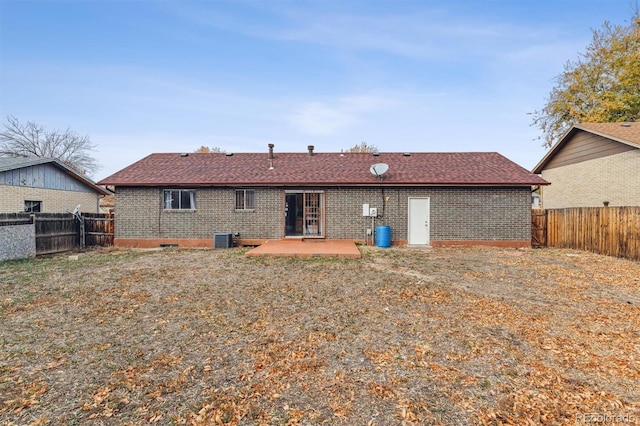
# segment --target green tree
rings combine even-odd
[[[7,157],[33,157],[54,158],[59,160],[82,174],[91,175],[97,171],[99,167],[98,163],[89,153],[97,147],[91,143],[89,136],[79,134],[69,129],[64,131],[52,130],[45,130],[44,127],[34,122],[28,121],[23,125],[16,117],[8,116],[4,131],[0,131],[0,156]]]
[[[364,141],[359,144],[357,144],[352,147],[347,151],[349,152],[360,153],[377,153],[379,152],[378,148],[374,145],[372,144],[368,144]]]
[[[544,108],[533,113],[533,124],[543,131],[544,146],[551,147],[571,126],[580,122],[614,122],[635,121],[640,119],[640,13],[636,7],[630,23],[626,25],[615,25],[605,22],[600,30],[594,30],[591,43],[576,61],[569,61],[565,64],[563,73],[555,77],[555,85],[549,95]]]

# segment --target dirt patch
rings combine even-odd
[[[341,424],[555,424],[587,423],[594,414],[626,424],[640,424],[640,296],[640,263],[568,250],[441,249],[423,250],[362,248],[364,257],[358,260],[322,259],[244,258],[244,250],[96,251],[81,255],[76,261],[63,256],[0,264],[0,424]]]

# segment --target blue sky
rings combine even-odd
[[[489,0],[308,1],[70,0],[0,0],[0,118],[11,114],[22,121],[33,120],[49,129],[71,129],[91,137],[101,169],[93,176],[97,181],[154,152],[191,152],[203,145],[219,147],[228,152],[267,152],[267,143],[274,143],[276,152],[303,152],[310,143],[319,152],[336,152],[364,141],[384,151],[497,151],[530,170],[546,152],[528,113],[541,108],[565,62],[578,56],[591,41],[592,29],[600,28],[604,21],[623,25],[631,17],[633,2],[625,0]]]

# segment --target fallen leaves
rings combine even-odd
[[[553,250],[454,249],[366,251],[364,260],[246,259],[240,251],[195,251],[125,252],[117,257],[88,253],[82,267],[57,260],[0,266],[2,276],[22,286],[0,283],[0,337],[0,424],[66,424],[81,423],[225,425],[258,424],[426,424],[543,425],[572,424],[584,412],[639,415],[640,343],[639,264],[592,254]],[[86,268],[94,258],[91,284],[86,282]]]
[[[40,403],[40,399],[39,397],[49,391],[48,385],[36,379],[36,380],[26,383],[24,383],[19,380],[12,383],[13,386],[17,386],[17,389],[12,389],[12,393],[16,396],[11,399],[1,400],[3,405],[0,408],[0,413],[5,412],[11,413],[15,415]]]
[[[595,412],[610,412],[614,410],[621,413],[632,408],[613,395],[603,391],[598,391],[585,384],[569,383],[553,369],[536,363],[526,377],[526,381],[501,401],[501,405],[498,410],[488,409],[479,415],[484,424],[498,424],[490,422],[500,419],[506,424],[533,424],[537,425],[572,424],[580,414]]]

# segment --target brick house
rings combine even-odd
[[[121,246],[155,247],[165,243],[184,246],[211,247],[214,233],[234,233],[241,244],[259,244],[269,239],[304,238],[367,240],[372,229],[379,225],[390,225],[393,244],[425,245],[464,244],[468,245],[485,244],[517,247],[530,246],[531,186],[547,184],[544,180],[496,153],[315,153],[312,145],[304,153],[274,153],[271,143],[267,153],[226,153],[153,154],[100,181],[100,185],[109,185],[115,189],[115,244]]]
[[[640,123],[583,123],[573,126],[552,148],[536,166],[533,171],[552,184],[541,189],[542,207],[547,209],[573,207],[601,207],[605,202],[611,206],[640,206]]]
[[[88,213],[99,213],[99,199],[112,193],[104,188],[97,186],[93,181],[78,173],[58,160],[49,158],[21,158],[0,158],[0,213],[13,213],[24,212],[61,213],[74,210],[76,206],[80,205],[80,211]]]

